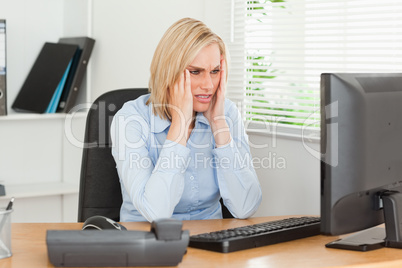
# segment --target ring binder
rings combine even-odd
[[[59,43],[67,44],[71,44],[78,45],[79,49],[75,56],[71,67],[71,71],[72,75],[67,78],[66,85],[63,91],[57,110],[57,112],[63,112],[68,113],[71,109],[76,104],[76,100],[81,87],[82,82],[85,76],[88,63],[90,57],[94,46],[95,40],[91,38],[87,37],[71,37],[69,38],[63,38],[59,39]]]
[[[7,113],[7,104],[6,77],[6,21],[2,19],[0,19],[0,115],[6,115]]]

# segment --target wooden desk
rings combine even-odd
[[[369,252],[357,252],[324,248],[325,244],[336,239],[336,237],[318,236],[307,238],[274,245],[224,254],[197,249],[189,248],[187,253],[178,267],[228,267],[232,268],[239,267],[326,267],[342,266],[365,267],[402,267],[402,250],[385,248]],[[0,260],[0,267],[20,267],[24,268],[47,267],[53,267],[48,261],[46,244],[45,239],[47,230],[80,230],[83,223],[12,223],[12,248],[13,256],[9,258]],[[246,220],[231,219],[195,221],[184,221],[184,229],[189,229],[191,234],[195,234],[257,223],[270,220],[280,219],[282,217],[265,217],[261,218],[253,218]],[[139,222],[141,223],[123,223],[130,230],[150,230],[150,223]]]

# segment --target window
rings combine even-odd
[[[281,135],[319,139],[320,110],[320,74],[327,72],[402,72],[402,5],[396,0],[267,0],[244,1],[240,0],[232,0],[227,3],[231,10],[230,28],[225,39],[231,56],[228,90],[228,97],[237,103],[249,132],[261,132]]]

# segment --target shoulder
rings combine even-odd
[[[150,132],[157,133],[164,131],[170,125],[170,121],[161,118],[153,113],[152,104],[146,104],[151,94],[146,94],[134,100],[126,102],[123,106],[115,115],[113,119],[114,124],[118,124],[117,121],[123,127],[128,125],[135,128],[140,130],[146,133]]]
[[[146,94],[141,96],[134,100],[128,101],[124,104],[120,110],[116,113],[115,117],[118,116],[123,116],[125,117],[138,115],[146,120],[150,117],[150,105],[147,105],[146,103],[150,96],[150,94]]]
[[[146,94],[141,96],[134,100],[128,101],[124,103],[120,110],[117,111],[112,120],[112,128],[116,128],[123,129],[126,131],[131,130],[140,132],[145,135],[150,131],[150,125],[152,115],[151,106],[146,104],[146,103],[150,95]]]

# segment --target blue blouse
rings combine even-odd
[[[216,149],[213,135],[208,121],[201,112],[196,115],[195,127],[192,131],[186,146],[166,139],[171,122],[153,114],[151,105],[145,105],[150,95],[148,94],[124,104],[114,117],[111,125],[112,153],[115,160],[120,180],[123,200],[120,215],[120,221],[152,221],[158,218],[175,218],[181,220],[212,219],[222,218],[221,206],[219,200],[222,196],[225,205],[236,218],[246,218],[251,216],[259,207],[262,197],[261,188],[253,166],[246,133],[237,107],[229,100],[225,99],[225,117],[230,129],[232,139],[230,143]]]

